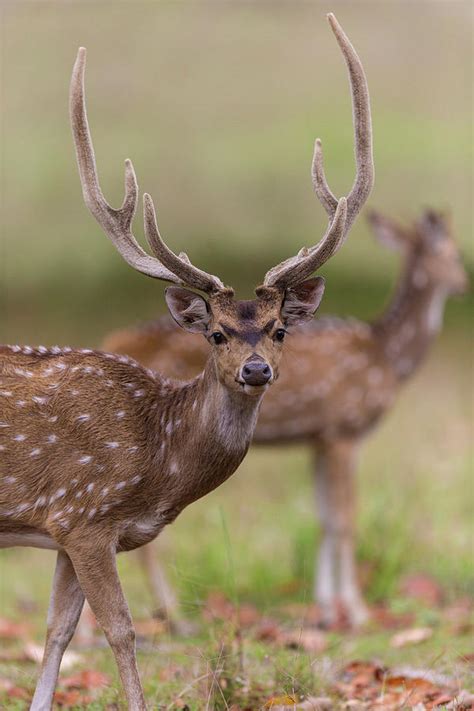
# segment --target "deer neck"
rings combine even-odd
[[[153,448],[158,452],[156,459],[159,487],[163,481],[162,470],[170,472],[166,485],[166,496],[179,510],[213,490],[233,474],[243,459],[249,447],[256,423],[261,397],[250,397],[243,393],[230,391],[218,379],[215,364],[211,356],[206,364],[205,370],[195,379],[173,393],[171,407],[174,416],[170,424],[170,415],[164,410],[161,422],[157,429],[159,435]]]
[[[411,254],[396,290],[394,298],[385,312],[373,325],[374,332],[382,347],[385,357],[389,360],[400,380],[410,376],[423,358],[432,341],[441,329],[445,304],[448,293],[444,286],[433,282],[419,264],[415,256]]]

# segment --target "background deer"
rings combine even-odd
[[[113,650],[130,710],[146,709],[135,657],[135,633],[116,569],[115,554],[147,544],[189,504],[223,483],[237,469],[249,446],[263,393],[278,376],[282,345],[288,328],[313,316],[323,295],[324,282],[320,277],[308,278],[340,248],[352,223],[367,198],[373,183],[370,107],[367,86],[360,60],[332,14],[328,20],[345,57],[351,82],[356,140],[357,176],[349,197],[334,201],[324,178],[320,143],[315,144],[315,188],[330,217],[329,226],[321,242],[269,270],[253,301],[238,301],[220,279],[193,266],[186,254],[172,253],[159,235],[152,198],[144,194],[145,232],[153,257],[141,248],[130,230],[139,195],[131,161],[125,161],[125,198],[120,209],[113,209],[106,201],[100,188],[86,113],[84,93],[85,50],[80,48],[73,71],[70,95],[71,122],[84,199],[92,214],[125,260],[143,274],[179,285],[167,288],[166,301],[173,318],[187,331],[203,334],[212,347],[202,373],[188,383],[172,382],[127,357],[85,349],[1,346],[0,437],[0,541],[3,546],[32,546],[58,550],[49,612],[47,639],[41,671],[31,709],[50,709],[62,656],[73,634],[86,597]],[[182,286],[192,287],[206,294],[206,298]]]
[[[283,357],[282,376],[262,405],[253,440],[257,444],[279,444],[287,442],[306,442],[315,454],[314,471],[322,533],[314,591],[315,598],[322,606],[324,620],[329,623],[335,620],[338,600],[343,602],[350,621],[358,625],[367,619],[367,610],[361,595],[355,572],[355,474],[359,447],[364,437],[390,408],[401,386],[421,363],[440,328],[446,297],[466,289],[467,279],[448,221],[442,214],[428,209],[409,229],[374,211],[368,219],[379,241],[403,253],[403,266],[395,291],[385,311],[373,323],[327,318],[303,325],[293,334],[290,345]],[[107,350],[130,355],[151,368],[157,368],[174,377],[189,377],[201,369],[209,348],[200,338],[185,339],[166,316],[144,325],[111,333],[103,343]],[[139,553],[155,602],[165,609],[172,625],[180,631],[185,628],[176,599],[150,546],[140,549]]]

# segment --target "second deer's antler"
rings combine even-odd
[[[320,138],[316,140],[312,169],[312,176],[314,189],[330,220],[327,232],[317,245],[311,248],[304,248],[295,256],[284,261],[267,272],[263,286],[272,286],[284,289],[295,285],[309,276],[326,262],[342,245],[354,221],[370,194],[374,181],[374,170],[372,150],[372,134],[370,104],[367,82],[362,64],[355,50],[332,13],[327,16],[329,22],[344,56],[349,74],[351,88],[355,139],[356,177],[352,188],[347,198],[336,199],[329,187],[324,174],[322,150]]]

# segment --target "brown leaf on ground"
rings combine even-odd
[[[353,662],[345,667],[339,674],[340,681],[336,684],[336,690],[346,701],[346,707],[359,709],[361,704],[367,708],[388,711],[395,711],[403,708],[418,709],[433,709],[442,705],[448,704],[454,699],[457,692],[454,683],[449,679],[441,675],[437,675],[430,671],[418,670],[406,668],[405,672],[395,673],[376,664],[369,662]]]
[[[282,633],[280,637],[277,641],[283,644],[285,647],[297,649],[301,649],[311,654],[319,654],[327,648],[327,638],[325,634],[319,630],[308,628],[303,628],[296,630]]]
[[[107,675],[95,670],[84,670],[65,678],[60,679],[59,684],[66,689],[88,690],[101,688],[110,685],[110,679]]]
[[[25,622],[17,622],[4,618],[0,618],[0,638],[7,639],[22,639],[30,635],[31,629],[30,625]]]
[[[399,648],[410,645],[418,644],[425,641],[431,637],[433,633],[433,629],[428,627],[421,627],[419,628],[413,628],[400,631],[391,638],[390,642],[390,646],[394,648]]]
[[[211,591],[208,596],[203,611],[203,616],[207,621],[211,622],[217,619],[224,620],[229,620],[233,619],[235,612],[234,604],[220,591]]]
[[[79,690],[74,689],[69,691],[56,691],[54,695],[54,700],[57,705],[62,708],[86,708],[93,702],[93,698],[91,696],[82,694]]]
[[[387,630],[398,629],[412,625],[415,619],[415,615],[411,612],[405,613],[395,613],[383,605],[370,608],[370,616],[372,621],[375,625]]]
[[[440,584],[431,576],[424,574],[414,574],[404,577],[400,584],[400,590],[403,596],[415,599],[430,607],[438,607],[443,603],[444,592]]]
[[[270,709],[273,711],[288,711],[292,710],[297,711],[331,711],[334,707],[332,700],[327,697],[309,697],[299,700],[294,695],[286,695],[282,696],[271,697],[263,706],[264,709]]]
[[[255,634],[255,638],[260,641],[269,642],[274,642],[280,637],[281,633],[281,629],[279,625],[275,620],[269,619],[262,619],[257,629]]]
[[[237,614],[239,625],[243,628],[247,628],[256,625],[259,621],[261,617],[259,612],[256,607],[250,604],[243,604],[238,607]]]
[[[443,617],[449,624],[449,630],[452,635],[462,635],[472,633],[474,626],[473,604],[471,598],[460,598],[460,599],[446,607],[443,612]]]

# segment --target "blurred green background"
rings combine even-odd
[[[0,301],[2,342],[97,345],[108,330],[152,317],[164,309],[163,285],[136,273],[124,263],[83,205],[68,119],[68,83],[78,45],[88,47],[87,90],[89,114],[104,194],[115,207],[123,200],[123,158],[133,159],[140,187],[154,195],[161,232],[174,250],[184,249],[198,266],[219,275],[245,298],[272,264],[319,239],[326,225],[325,214],[311,191],[310,168],[314,138],[322,137],[329,183],[338,196],[348,192],[354,176],[350,97],[344,62],[324,15],[333,10],[363,59],[372,98],[376,183],[369,205],[408,223],[426,206],[449,210],[468,270],[472,273],[472,135],[471,6],[468,2],[354,2],[7,2],[2,4],[2,216]],[[445,328],[428,361],[381,428],[366,444],[361,465],[359,555],[365,566],[365,587],[370,600],[396,599],[400,575],[419,569],[435,576],[453,597],[472,588],[472,478],[470,453],[472,373],[468,298],[448,303]],[[264,606],[286,597],[309,598],[316,534],[307,451],[293,449],[252,451],[233,480],[183,514],[166,536],[163,555],[189,613],[198,608],[212,586]],[[361,216],[342,251],[323,270],[328,283],[322,312],[370,318],[382,309],[399,270],[399,258],[375,243]],[[15,615],[16,597],[29,591],[34,570],[44,613],[50,581],[43,573],[54,561],[50,553],[22,550],[4,554],[1,594],[5,609]],[[123,557],[121,564],[134,612],[150,609],[150,601],[133,564]],[[379,654],[382,642],[377,638],[366,649]],[[142,221],[137,217],[135,233],[142,239]]]
[[[232,3],[228,2],[28,2],[3,3],[2,277],[1,282],[2,340],[94,344],[108,328],[151,316],[163,308],[163,285],[133,272],[120,258],[83,205],[68,120],[68,83],[78,45],[88,47],[87,90],[90,119],[104,192],[113,205],[121,204],[124,157],[133,158],[140,186],[155,197],[161,231],[174,249],[185,249],[193,260],[249,295],[270,265],[321,237],[327,220],[313,193],[309,175],[314,137],[322,137],[329,181],[336,194],[347,194],[354,176],[350,97],[344,63],[324,15],[334,9],[364,61],[372,98],[377,183],[369,204],[408,222],[426,205],[452,210],[457,239],[467,250],[471,226],[472,178],[470,36],[470,4],[457,2],[307,2]],[[328,282],[324,311],[370,316],[381,308],[390,278],[398,269],[397,260],[374,243],[361,217],[343,251],[324,269]],[[142,236],[141,215],[136,219],[136,234]]]

